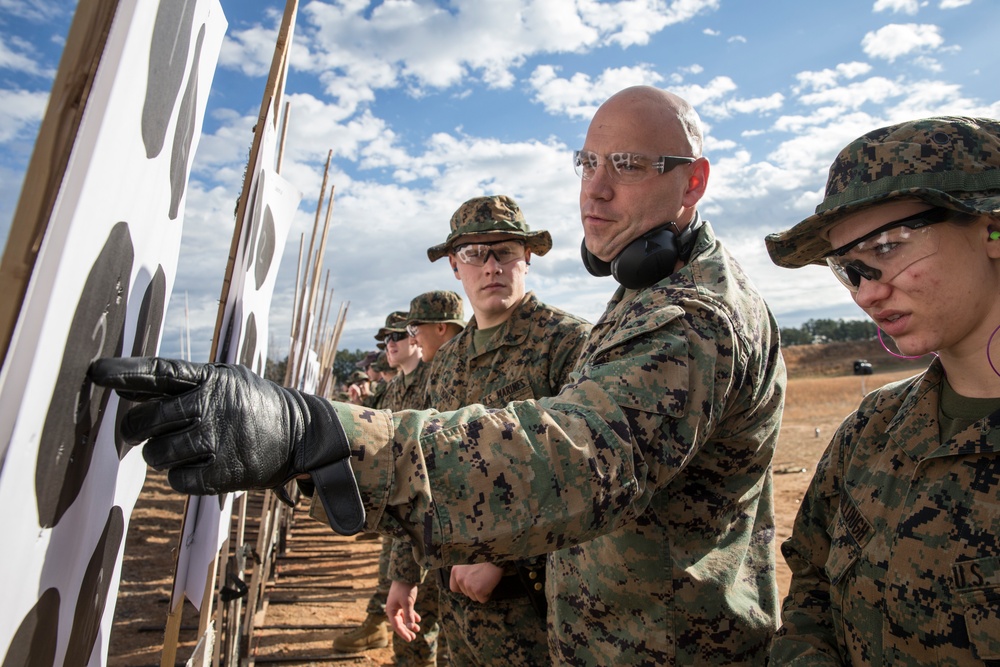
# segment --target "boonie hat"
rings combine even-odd
[[[1000,121],[986,118],[956,117],[933,117],[910,121],[874,130],[853,141],[839,153],[830,169],[824,199],[814,214],[786,231],[767,235],[765,243],[773,263],[783,267],[797,268],[810,264],[823,265],[825,256],[833,250],[826,237],[828,230],[846,216],[887,200],[899,198],[917,198],[931,205],[966,213],[1000,216]]]
[[[370,351],[359,361],[356,363],[356,367],[363,370],[366,369],[374,362],[378,355],[378,351]]]
[[[347,379],[347,384],[355,384],[370,381],[366,373],[359,370],[355,370],[350,373]]]
[[[452,291],[439,290],[424,293],[411,300],[407,318],[406,324],[437,323],[453,323],[464,327],[464,312],[462,298],[456,293]]]
[[[407,311],[394,311],[387,316],[384,327],[380,328],[375,335],[375,339],[382,342],[389,333],[405,333],[405,328],[407,316]]]
[[[444,243],[431,247],[426,251],[431,263],[447,255],[454,247],[462,236],[473,235],[495,235],[505,237],[516,237],[523,240],[532,253],[541,256],[545,255],[552,247],[552,241],[549,232],[543,230],[531,232],[518,205],[511,197],[504,195],[495,195],[474,198],[463,203],[450,219],[450,233]]]

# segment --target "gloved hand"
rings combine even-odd
[[[142,454],[149,465],[158,470],[168,469],[168,481],[175,490],[192,495],[210,495],[253,488],[281,488],[292,478],[309,473],[335,530],[344,534],[355,534],[364,524],[364,511],[350,461],[350,449],[346,434],[331,404],[324,399],[289,389],[258,377],[245,367],[222,364],[201,364],[157,358],[108,358],[93,362],[88,373],[93,383],[115,389],[122,398],[138,403],[126,413],[121,425],[121,436],[131,445],[147,440]]]

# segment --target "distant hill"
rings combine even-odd
[[[881,345],[878,339],[867,341],[858,341],[789,346],[782,349],[789,377],[829,377],[853,374],[853,362],[857,359],[865,359],[871,363],[875,373],[887,370],[897,370],[912,369],[915,373],[926,367],[930,363],[931,357],[927,356],[914,360],[899,359],[890,355]]]

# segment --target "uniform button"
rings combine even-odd
[[[530,579],[537,579],[537,572],[533,571],[529,571],[529,575],[528,575]]]
[[[535,584],[534,585],[534,590],[539,591],[542,589],[542,585],[541,583],[537,583]]]

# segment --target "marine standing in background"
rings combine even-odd
[[[386,346],[385,355],[387,365],[397,372],[386,384],[384,389],[372,397],[373,408],[399,410],[411,408],[422,408],[428,366],[421,363],[419,348],[414,340],[407,335],[405,327],[407,311],[393,311],[387,316],[384,326],[377,331],[375,339]],[[376,587],[366,604],[366,616],[359,627],[334,637],[333,648],[335,652],[352,653],[388,646],[391,639],[385,605],[390,586],[389,567],[394,539],[384,538],[380,552]],[[427,632],[420,634],[420,641],[408,645],[403,642],[392,642],[398,663],[407,665],[434,664],[433,659],[436,654],[436,639],[438,631],[433,615],[426,624]],[[314,503],[311,514],[319,520],[327,520],[320,503]]]
[[[462,204],[451,218],[447,241],[427,250],[431,262],[446,256],[475,313],[465,330],[438,350],[431,368],[427,405],[443,412],[476,403],[499,409],[510,402],[555,395],[570,376],[591,326],[583,320],[545,304],[526,291],[525,279],[532,256],[544,256],[553,245],[548,231],[531,231],[517,203],[507,195],[476,197]],[[545,554],[529,559],[457,566],[433,570],[430,576],[439,576],[441,621],[447,640],[453,666],[504,664],[522,667],[543,664],[548,660],[545,591]],[[404,585],[398,563],[404,561],[412,572],[413,553],[401,554],[397,548],[389,572],[394,581],[387,602],[387,613],[397,633],[407,637],[414,635],[404,624],[413,592]]]

